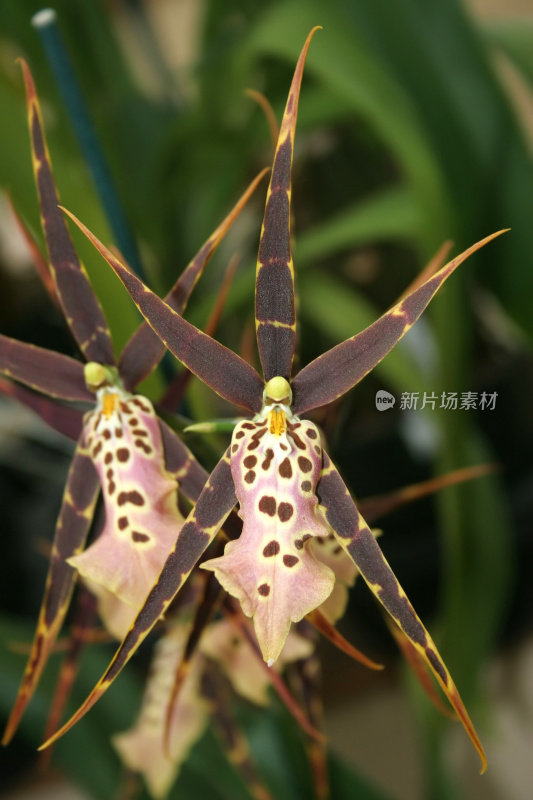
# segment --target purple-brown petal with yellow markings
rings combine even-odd
[[[0,393],[11,398],[15,399],[32,410],[45,422],[60,433],[76,441],[79,437],[83,427],[83,412],[70,406],[60,405],[56,402],[21,385],[0,377]]]
[[[328,523],[336,535],[339,542],[354,562],[367,585],[409,640],[431,670],[462,723],[481,759],[483,772],[486,767],[486,758],[483,748],[453,680],[442,659],[434,642],[420,620],[382,553],[374,535],[357,509],[345,484],[328,456],[324,452],[324,465],[317,489],[318,498]]]
[[[294,413],[300,414],[333,401],[352,388],[386,356],[418,319],[440,287],[456,268],[472,254],[505,231],[501,230],[484,238],[453,259],[433,276],[398,303],[362,332],[329,350],[302,369],[292,382],[294,397]]]
[[[94,402],[94,397],[85,384],[83,364],[73,358],[33,345],[22,342],[0,334],[0,373],[33,389],[49,396],[69,401]]]
[[[187,579],[199,559],[219,530],[235,504],[236,500],[229,461],[229,452],[227,450],[212,472],[201,493],[196,504],[185,521],[182,528],[157,580],[128,633],[121,644],[108,668],[89,696],[75,714],[47,741],[38,749],[44,749],[63,735],[87,713],[106,691],[167,609],[172,601]]]
[[[177,434],[160,418],[158,420],[161,432],[164,453],[165,467],[168,473],[179,483],[180,491],[190,500],[195,502],[199,496],[208,478],[208,473],[199,463]]]
[[[179,314],[183,314],[191,294],[207,263],[233,223],[237,218],[262,179],[269,170],[266,168],[257,175],[229,213],[204,244],[188,265],[164,299],[168,306]],[[159,362],[165,351],[165,346],[147,323],[143,322],[124,347],[119,358],[119,371],[127,389],[132,389],[152,372]]]
[[[308,36],[297,62],[281,126],[275,153],[261,234],[256,272],[255,308],[257,343],[265,380],[278,376],[290,379],[296,336],[296,326],[294,296],[294,271],[292,259],[290,238],[291,196],[291,172],[299,96],[305,60],[312,37],[318,28],[314,28]]]
[[[165,469],[162,439],[158,419],[149,400],[140,396],[132,396],[114,387],[99,389],[97,407],[85,417],[85,441],[100,480],[105,508],[105,526],[97,540],[85,551],[69,559],[69,564],[77,569],[87,586],[100,600],[99,611],[106,627],[116,638],[121,639],[128,631],[140,606],[157,578],[183,523],[183,517],[177,507],[177,482]]]
[[[99,490],[98,477],[82,441],[80,441],[71,465],[58,518],[44,594],[32,647],[16,700],[3,735],[2,743],[7,744],[17,729],[20,719],[36,687],[63,622],[69,605],[76,578],[76,571],[65,561],[69,557],[82,551],[91,525]]]
[[[169,350],[190,370],[221,396],[230,402],[254,412],[260,411],[262,401],[263,382],[255,370],[241,358],[185,320],[156,295],[138,278],[71,213],[65,210],[69,217],[74,221],[120,278],[141,313]]]
[[[271,666],[278,658],[289,631],[291,622],[297,622],[310,611],[323,603],[332,591],[335,576],[332,570],[316,558],[308,547],[309,538],[329,535],[319,514],[315,489],[322,465],[318,431],[312,422],[285,419],[285,431],[271,430],[275,410],[263,420],[241,422],[234,429],[231,446],[231,469],[244,526],[240,538],[227,544],[223,556],[204,562],[202,568],[214,571],[223,588],[238,599],[245,615],[253,618],[256,635],[265,661]]]
[[[110,365],[115,363],[111,339],[106,320],[99,302],[91,286],[84,268],[75,251],[63,216],[58,206],[59,202],[44,132],[39,104],[32,76],[28,66],[24,60],[20,59],[25,85],[34,174],[38,192],[42,226],[45,237],[52,276],[56,287],[56,292],[68,325],[83,354],[87,359]]]

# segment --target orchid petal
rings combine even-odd
[[[7,744],[15,732],[27,705],[32,696],[56,639],[68,609],[77,573],[66,561],[68,557],[81,551],[92,522],[99,489],[98,478],[81,440],[70,468],[56,529],[48,575],[34,640],[18,694],[3,736],[2,743]]]
[[[60,433],[76,441],[80,436],[83,426],[83,413],[77,409],[69,406],[62,406],[42,395],[27,389],[16,383],[0,378],[0,393],[17,400],[32,410],[45,422]]]
[[[133,625],[115,654],[107,670],[84,703],[65,725],[38,749],[44,749],[69,730],[100,699],[166,610],[189,575],[191,571],[222,525],[236,502],[229,462],[229,454],[227,450],[211,474],[202,491],[195,506],[190,513],[185,522],[155,584],[138,614]]]
[[[253,618],[256,634],[264,659],[271,665],[279,656],[292,622],[298,621],[326,600],[333,588],[334,574],[331,569],[317,559],[308,547],[308,540],[328,533],[317,513],[317,500],[314,491],[321,469],[321,452],[319,434],[312,422],[287,421],[286,435],[271,432],[268,416],[265,420],[240,422],[234,430],[231,447],[231,468],[243,523],[240,539],[227,543],[224,556],[204,562],[200,567],[214,571],[223,588],[239,600],[245,615]]]
[[[156,295],[109,250],[71,212],[64,210],[87,237],[116,273],[128,291],[141,313],[169,350],[190,370],[221,396],[230,402],[256,412],[260,410],[262,397],[263,383],[256,371],[241,358],[185,320]]]
[[[292,382],[294,397],[293,410],[297,415],[331,402],[352,388],[386,356],[417,320],[438,290],[455,269],[472,254],[505,231],[501,230],[484,238],[453,259],[433,276],[398,303],[362,332],[329,350],[302,369]]]
[[[83,364],[73,358],[33,345],[22,342],[0,334],[0,372],[10,378],[26,385],[35,390],[47,395],[69,401],[93,402],[94,398],[87,388],[84,379]]]
[[[317,493],[327,521],[342,546],[354,562],[368,586],[409,640],[431,670],[462,723],[480,757],[483,771],[486,767],[486,759],[483,748],[453,680],[442,659],[433,640],[421,622],[381,551],[372,532],[358,511],[341,477],[328,457],[324,452],[324,466],[317,488]]]
[[[288,380],[290,376],[296,336],[296,324],[294,302],[294,272],[290,243],[290,223],[291,171],[299,95],[305,60],[312,37],[318,28],[314,28],[308,36],[300,54],[289,93],[278,139],[267,197],[260,242],[256,272],[256,285],[255,308],[257,342],[264,375],[267,381],[276,376],[282,376]]]
[[[58,207],[58,194],[56,189],[44,132],[39,104],[32,76],[28,66],[24,60],[20,59],[26,89],[27,105],[31,142],[33,168],[38,191],[42,225],[45,237],[50,263],[50,268],[60,302],[68,325],[83,354],[88,360],[106,364],[114,364],[114,354],[109,330],[100,304],[91,286],[84,268],[75,251],[63,217]]]
[[[358,506],[365,519],[371,523],[378,518],[384,516],[406,504],[436,493],[448,487],[480,477],[487,475],[497,470],[497,465],[488,463],[457,469],[432,479],[400,488],[394,491],[358,500]]]
[[[191,261],[164,299],[167,305],[179,314],[183,314],[191,294],[207,263],[233,223],[237,218],[262,179],[268,171],[268,168],[261,171],[251,183],[232,209]],[[127,388],[132,389],[152,372],[157,365],[165,352],[165,348],[160,339],[154,332],[147,322],[143,322],[122,350],[119,360],[119,371]]]
[[[99,609],[108,630],[120,639],[125,635],[158,575],[183,523],[183,518],[177,507],[177,483],[165,469],[162,439],[158,419],[149,400],[140,396],[131,396],[112,388],[104,388],[96,409],[85,417],[85,439],[101,484],[105,510],[105,523],[101,536],[83,552],[69,559],[69,564],[77,569],[89,587],[103,602]],[[109,593],[129,607],[129,615],[114,603]]]
[[[165,468],[179,484],[181,492],[190,500],[196,502],[208,478],[208,474],[195,458],[191,452],[177,435],[163,420],[158,419],[161,433],[165,458]]]

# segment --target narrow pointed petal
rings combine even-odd
[[[382,670],[385,666],[373,661],[363,653],[348,642],[336,629],[327,618],[319,609],[318,608],[306,615],[306,619],[323,635],[335,646],[354,660],[373,670]]]
[[[83,413],[76,408],[60,405],[53,400],[27,389],[16,383],[0,378],[0,393],[17,400],[32,410],[45,422],[54,429],[75,441],[79,438],[83,425]]]
[[[69,217],[74,221],[116,273],[128,291],[141,313],[169,350],[190,370],[221,396],[230,402],[254,412],[259,412],[262,404],[263,383],[256,371],[238,356],[185,320],[156,295],[106,248],[74,215],[65,210]]]
[[[107,670],[84,703],[65,725],[38,749],[44,749],[64,734],[87,713],[106,691],[166,610],[188,577],[193,568],[220,528],[236,502],[229,461],[229,451],[226,452],[211,474],[195,506],[186,520],[155,584],[138,614],[132,627],[117,651]]]
[[[257,175],[229,213],[208,239],[186,268],[164,299],[167,305],[179,314],[183,314],[191,294],[207,263],[233,223],[237,218],[262,179],[269,170],[266,168]],[[165,348],[160,339],[146,322],[143,322],[123,349],[119,359],[119,371],[126,387],[132,389],[152,372],[164,354]]]
[[[505,231],[501,230],[481,240],[453,259],[432,277],[384,314],[375,322],[360,333],[329,350],[302,369],[292,382],[294,397],[293,409],[297,415],[331,402],[342,395],[354,386],[383,359],[418,319],[440,287],[456,268],[472,254]]]
[[[234,256],[231,260],[227,268],[221,285],[218,291],[213,309],[204,327],[204,332],[209,336],[213,337],[223,312],[226,302],[230,287],[236,272],[239,260],[239,256]],[[167,411],[173,413],[179,408],[184,396],[189,383],[193,376],[189,370],[184,370],[175,376],[163,395],[158,402],[158,408],[163,411]]]
[[[289,93],[278,139],[267,197],[257,261],[255,307],[257,342],[265,380],[278,376],[290,379],[296,336],[296,325],[294,299],[294,271],[292,259],[290,238],[291,198],[291,173],[294,141],[300,89],[305,61],[312,36],[318,28],[313,28],[308,37],[300,54]]]
[[[92,522],[99,489],[98,477],[84,448],[80,443],[74,457],[67,481],[56,529],[50,565],[46,581],[45,591],[32,647],[16,700],[5,730],[2,743],[7,744],[17,729],[20,719],[36,687],[65,617],[76,579],[76,571],[65,561],[68,557],[81,551],[83,547]]]
[[[223,556],[205,561],[200,567],[214,571],[225,590],[238,599],[245,615],[253,618],[255,631],[265,661],[270,665],[275,662],[281,651],[292,622],[296,622],[325,601],[332,591],[335,577],[333,571],[316,557],[309,547],[309,539],[326,536],[328,532],[318,514],[318,503],[314,491],[322,466],[319,434],[312,422],[286,421],[286,434],[280,435],[270,429],[269,417],[263,420],[241,422],[235,427],[231,447],[231,468],[243,523],[242,533],[238,540],[227,543]]]
[[[324,468],[316,490],[327,521],[336,535],[339,542],[354,562],[370,589],[403,632],[430,669],[457,714],[479,755],[482,763],[482,773],[486,767],[486,758],[483,748],[453,680],[442,659],[433,640],[421,622],[383,555],[374,535],[357,509],[341,477],[328,457],[324,452]]]
[[[83,364],[73,358],[33,345],[22,342],[0,334],[0,373],[46,395],[69,401],[77,401],[94,402],[94,396],[87,388],[85,382]]]
[[[56,288],[49,266],[42,253],[30,230],[8,196],[8,200],[9,204],[18,226],[25,240],[32,257],[33,263],[41,281],[51,300],[56,307],[60,310],[60,304]]]
[[[80,661],[84,649],[90,638],[91,631],[96,619],[96,600],[88,591],[84,590],[78,594],[75,618],[70,629],[70,637],[66,654],[61,665],[45,728],[45,737],[51,735],[60,723],[73,686],[78,673]],[[48,767],[54,749],[50,748],[40,754],[39,769],[43,770]]]
[[[47,247],[51,271],[60,303],[68,325],[82,352],[88,360],[111,365],[115,363],[110,333],[103,312],[85,271],[75,251],[63,216],[58,206],[58,194],[55,184],[43,126],[39,104],[32,76],[28,66],[24,60],[20,59],[25,84],[34,174],[38,191],[41,219]]]
[[[432,680],[426,663],[421,657],[418,651],[397,625],[393,623],[390,617],[386,617],[387,626],[416,677],[424,692],[439,712],[450,719],[457,720],[457,716],[449,705],[445,705],[438,693],[435,685]]]
[[[358,506],[365,519],[371,523],[375,520],[408,503],[416,501],[426,496],[434,494],[450,486],[484,476],[494,472],[498,469],[497,465],[489,463],[458,469],[429,480],[403,487],[395,491],[384,494],[366,498],[358,501]]]

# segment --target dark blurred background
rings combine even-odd
[[[529,754],[533,743],[532,632],[533,374],[531,343],[533,332],[533,8],[530,2],[459,2],[455,0],[332,0],[196,1],[164,0],[56,0],[58,24],[152,286],[160,293],[169,287],[257,171],[272,159],[268,128],[260,109],[243,91],[249,87],[265,93],[280,119],[296,57],[311,26],[324,26],[312,42],[303,83],[294,162],[294,251],[299,299],[301,365],[366,326],[390,306],[445,240],[452,240],[454,254],[497,229],[512,228],[461,266],[414,330],[353,393],[314,416],[325,432],[331,453],[357,498],[368,497],[468,465],[495,462],[498,472],[403,508],[379,521],[382,548],[419,613],[434,635],[488,748],[489,772],[479,779],[475,755],[463,731],[440,721],[407,673],[367,589],[357,584],[342,628],[349,638],[388,664],[385,674],[368,674],[326,645],[322,647],[327,730],[334,746],[366,782],[361,798],[527,800],[533,780]],[[5,189],[0,218],[0,327],[4,334],[74,355],[72,342],[39,283],[7,202],[7,195],[41,241],[18,56],[26,57],[35,76],[62,201],[108,243],[112,238],[39,35],[30,20],[41,4],[32,0],[4,0],[0,8],[0,184]],[[29,641],[42,592],[47,557],[72,446],[12,401],[0,398],[0,490],[3,518],[3,557],[0,562],[0,712],[8,716],[25,660],[12,644]],[[107,699],[60,745],[53,777],[36,777],[34,747],[39,743],[54,676],[48,674],[13,745],[0,754],[3,798],[40,798],[65,786],[66,796],[115,797],[121,770],[108,744],[110,733],[125,727],[136,709],[144,661],[130,668]],[[259,191],[213,259],[194,294],[186,316],[203,327],[229,259],[238,250],[241,262],[216,337],[247,355],[253,320],[254,261],[264,200]],[[82,238],[73,235],[120,347],[137,324],[136,312],[122,288]],[[423,394],[495,392],[494,409],[420,409]],[[197,420],[234,413],[210,392],[193,381],[182,412]],[[221,786],[197,789],[204,745],[172,797],[226,797]],[[78,700],[96,678],[110,652],[93,648],[84,659]],[[374,395],[382,388],[396,396],[394,409],[378,411]],[[417,410],[400,409],[403,393],[420,395]],[[166,380],[161,372],[144,389],[155,398]],[[258,759],[268,748],[250,722]],[[306,790],[293,781],[286,797],[306,797]],[[203,447],[198,437],[189,437],[190,448]],[[340,782],[331,797],[345,797]]]

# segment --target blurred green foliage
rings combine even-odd
[[[295,260],[299,279],[303,361],[364,327],[391,303],[445,239],[454,239],[456,252],[500,227],[513,229],[462,267],[431,307],[421,337],[432,345],[425,361],[415,338],[401,344],[375,371],[393,392],[488,389],[476,383],[476,351],[481,333],[490,340],[514,330],[514,346],[527,347],[532,334],[533,171],[529,144],[507,86],[495,66],[495,56],[508,58],[530,92],[533,79],[533,18],[525,24],[503,19],[486,26],[475,23],[459,0],[329,0],[214,1],[203,4],[195,61],[186,74],[176,74],[161,51],[143,2],[57,0],[55,7],[62,32],[131,226],[135,230],[152,282],[158,290],[166,289],[226,212],[252,175],[270,159],[268,132],[260,112],[242,92],[247,86],[262,90],[280,116],[292,69],[305,35],[314,24],[323,25],[310,50],[303,87],[295,159]],[[499,476],[444,492],[439,501],[442,560],[441,642],[450,667],[467,701],[474,699],[480,671],[492,651],[509,598],[513,559],[508,505]],[[15,57],[26,57],[36,78],[62,201],[106,241],[111,236],[30,17],[41,5],[35,0],[2,0],[0,14],[0,181],[35,232],[39,230],[26,127],[22,81]],[[63,768],[97,797],[110,797],[117,774],[106,743],[110,730],[116,730],[128,697],[139,697],[136,679],[130,675],[119,680],[105,710],[93,712],[57,752]],[[204,325],[229,254],[239,248],[243,259],[218,336],[233,346],[252,317],[253,267],[263,200],[257,199],[208,270],[189,309],[192,322]],[[288,756],[300,742],[274,710],[260,720],[246,720],[255,755],[268,782],[288,799],[306,796],[304,769],[294,772]],[[495,458],[474,414],[437,412],[422,416],[437,444],[432,453],[439,470]],[[172,797],[247,797],[209,736],[198,745]],[[122,288],[85,241],[73,235],[108,315],[118,347],[135,326],[137,315]],[[428,731],[428,796],[458,797],[455,787],[444,789],[441,725],[423,715]],[[358,782],[339,765],[332,772],[332,797],[380,798],[379,793]],[[10,707],[22,663],[6,655],[0,692],[3,713]],[[130,65],[135,58],[150,63],[160,82],[153,93],[139,86]],[[45,686],[21,733],[34,745],[40,736]],[[192,390],[190,414],[220,414],[218,402]],[[117,28],[137,29],[144,34],[131,37],[127,54]],[[6,636],[21,639],[29,632],[5,619]],[[203,763],[217,763],[217,786],[208,785]],[[350,410],[365,413],[365,389]],[[102,666],[87,664],[87,688]],[[87,770],[84,755],[90,751],[101,767]],[[498,316],[486,317],[487,298],[496,303]],[[348,457],[339,444],[336,455],[341,462]],[[281,748],[284,735],[293,743]],[[370,263],[370,278],[361,268]]]

